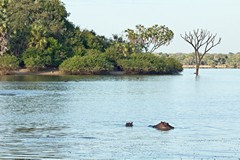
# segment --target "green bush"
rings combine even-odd
[[[82,46],[77,46],[73,47],[73,49],[74,55],[80,56],[84,56],[86,54],[87,50]]]
[[[117,62],[121,69],[127,73],[136,74],[171,74],[175,73],[183,71],[182,70],[182,66],[179,62],[172,58],[168,58],[163,56],[159,56],[152,54],[134,54],[132,55],[131,55],[125,59],[118,60]]]
[[[8,73],[13,71],[17,69],[19,65],[19,62],[16,56],[5,54],[1,56],[0,57],[0,74],[8,74]]]
[[[124,54],[120,51],[114,46],[110,47],[105,51],[105,53],[107,56],[108,57],[113,61],[116,62],[120,59],[121,59],[125,58]]]
[[[26,67],[31,71],[37,71],[44,68],[45,67],[44,62],[40,56],[36,56],[34,57],[30,57],[25,59],[24,62]]]
[[[50,60],[50,56],[49,58],[43,57],[46,59],[42,59],[44,58],[39,55],[41,55],[41,51],[35,48],[28,48],[22,55],[22,59],[26,67],[31,71],[37,71],[45,67],[46,62]]]
[[[86,51],[86,55],[89,56],[99,54],[103,53],[102,52],[98,50],[94,49],[87,49]]]
[[[106,74],[113,70],[114,68],[113,64],[109,61],[105,54],[89,54],[91,55],[81,56],[75,56],[66,60],[59,66],[59,70],[62,72],[72,74]]]
[[[183,71],[183,68],[181,63],[177,60],[171,57],[170,57],[166,59],[167,71],[169,73],[175,73]]]
[[[34,48],[29,48],[25,50],[25,51],[21,56],[22,61],[23,61],[28,58],[36,56],[36,55],[40,55],[41,53],[42,52],[38,49]]]

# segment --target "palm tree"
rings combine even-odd
[[[41,25],[35,25],[37,24],[33,25],[31,32],[31,36],[28,46],[31,47],[32,47],[42,50],[45,48],[47,43],[46,32]]]

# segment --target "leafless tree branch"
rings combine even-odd
[[[205,54],[209,52],[210,50],[216,46],[221,43],[221,38],[220,38],[217,40],[216,41],[217,34],[214,35],[209,32],[209,31],[201,29],[202,30],[196,29],[198,30],[193,30],[193,32],[188,32],[190,33],[185,32],[185,35],[180,35],[183,39],[193,47],[195,52],[196,66],[196,75],[198,75],[198,70],[202,60]],[[203,48],[204,48],[203,53],[200,53],[200,49]]]

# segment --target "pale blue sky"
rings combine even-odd
[[[149,27],[155,24],[161,25],[165,25],[171,29],[175,34],[172,43],[168,46],[161,47],[158,51],[171,53],[182,52],[192,52],[193,50],[190,45],[181,39],[180,34],[184,34],[184,32],[199,28],[206,29],[213,33],[217,33],[222,39],[222,43],[210,51],[212,53],[225,53],[234,52],[232,53],[240,52],[240,0],[62,0],[70,14],[69,20],[81,28],[84,29],[94,30],[97,34],[105,36],[109,38],[114,34],[122,35],[125,29],[130,28],[134,29],[136,24],[142,24]]]

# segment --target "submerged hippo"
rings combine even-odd
[[[133,127],[133,122],[128,122],[124,125],[127,127]]]
[[[168,123],[166,122],[162,122],[162,121],[158,124],[150,127],[152,127],[162,131],[168,131],[172,129],[173,129],[175,128]]]

